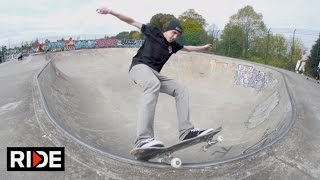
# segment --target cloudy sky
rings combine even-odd
[[[71,0],[0,0],[0,45],[14,46],[16,44],[21,44],[22,41],[29,41],[38,37],[40,41],[49,38],[66,36],[78,37],[79,35],[88,39],[105,35],[114,35],[122,31],[127,31],[134,30],[134,28],[124,23],[109,15],[103,15],[97,14],[95,10],[99,7],[104,6],[108,6],[143,23],[149,22],[151,17],[158,13],[166,13],[175,15],[177,17],[185,11],[189,9],[193,9],[204,17],[209,25],[214,24],[220,29],[223,29],[225,24],[229,21],[230,16],[237,13],[237,11],[247,5],[251,5],[257,13],[263,13],[263,19],[268,28],[272,28],[275,31],[283,31],[283,33],[292,33],[295,28],[297,29],[297,36],[304,36],[303,39],[309,39],[310,43],[316,40],[320,31],[320,18],[319,14],[320,0],[218,0],[187,0],[183,1],[173,0]]]

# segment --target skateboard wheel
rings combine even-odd
[[[221,142],[222,140],[223,142],[223,137],[221,135],[217,137],[217,141]]]
[[[181,167],[182,163],[182,161],[178,158],[173,158],[171,161],[171,166],[175,168],[177,168]]]
[[[205,146],[203,146],[202,149],[204,152],[207,152],[208,148]]]

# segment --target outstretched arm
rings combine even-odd
[[[181,50],[190,52],[192,51],[196,51],[209,50],[212,48],[212,44],[207,44],[203,46],[183,46],[185,47]]]
[[[137,29],[141,29],[142,27],[142,23],[136,21],[132,18],[119,13],[106,7],[101,7],[103,8],[96,9],[97,13],[102,14],[110,14],[116,17],[122,21],[123,21],[133,26],[139,28]]]

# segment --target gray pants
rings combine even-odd
[[[139,107],[139,112],[137,126],[137,137],[136,144],[146,139],[154,138],[154,119],[156,106],[159,94],[159,92],[168,94],[169,95],[175,97],[178,118],[179,132],[179,136],[180,140],[184,138],[189,131],[193,128],[193,124],[190,122],[189,111],[189,100],[188,91],[186,87],[181,85],[174,80],[162,75],[148,66],[144,64],[139,64],[134,66],[133,66],[129,74],[132,80],[141,87],[142,91],[142,95]]]

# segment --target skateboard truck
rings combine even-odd
[[[173,157],[171,153],[167,153],[165,154],[160,158],[158,160],[159,163],[165,163],[170,165],[175,168],[177,168],[181,167],[182,163],[181,159],[179,158]]]
[[[212,146],[219,142],[223,141],[223,137],[222,136],[218,136],[216,140],[212,140],[212,139],[207,141],[207,144],[203,146],[202,147],[201,149],[205,152]]]
[[[177,168],[181,167],[182,163],[181,159],[176,157],[172,156],[172,153],[164,153],[159,159],[158,157],[158,162],[168,164],[175,168]],[[207,144],[203,146],[202,147],[201,149],[205,152],[212,146],[224,140],[222,136],[218,136],[216,140],[209,139],[207,142]]]

